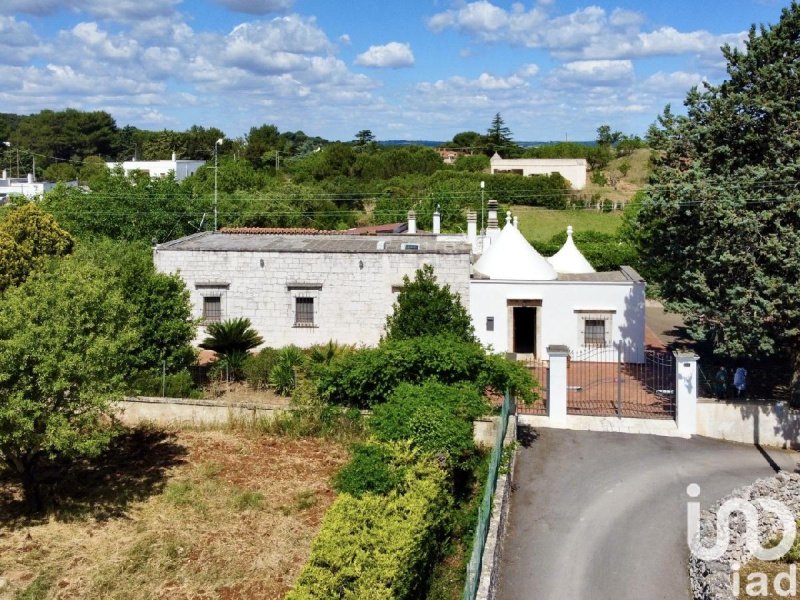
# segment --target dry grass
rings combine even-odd
[[[609,185],[605,186],[599,186],[591,182],[591,173],[588,173],[587,184],[581,194],[590,197],[598,193],[602,198],[620,201],[624,203],[631,199],[646,183],[650,172],[650,149],[638,149],[628,156],[613,159],[603,171],[607,174],[614,172],[619,172],[620,165],[627,162],[630,168],[626,175],[622,177],[615,188]]]
[[[787,597],[794,598],[800,597],[800,582],[797,583],[798,594],[786,595],[779,595],[775,589],[775,581],[777,576],[782,573],[788,574],[791,578],[790,565],[784,562],[772,561],[774,562],[768,562],[757,560],[749,561],[741,570],[740,575],[740,593],[739,597],[743,598],[752,597],[756,597],[768,600],[780,600]],[[762,588],[760,576],[753,576],[753,574],[765,574],[768,591],[767,595],[760,594],[756,595],[747,593],[748,584],[755,586],[750,590],[760,592]],[[786,592],[789,588],[789,581],[782,581],[782,589]],[[800,574],[800,570],[798,570],[793,573]],[[799,574],[794,576],[800,578]]]
[[[298,440],[220,431],[176,431],[160,441],[173,449],[150,448],[152,464],[135,466],[152,473],[154,481],[139,495],[117,485],[116,511],[108,509],[116,504],[114,498],[85,502],[91,506],[82,510],[81,493],[45,520],[31,521],[14,515],[18,491],[12,483],[0,481],[0,510],[7,509],[0,527],[0,580],[0,598],[101,598],[124,599],[167,598],[283,598],[305,561],[324,514],[334,495],[329,485],[330,478],[348,457],[342,446],[316,440]],[[141,479],[122,473],[118,479],[136,482]]]
[[[287,396],[281,396],[271,389],[255,390],[249,384],[242,382],[211,382],[205,387],[204,395],[206,399],[211,399],[225,403],[248,403],[263,406],[287,406],[291,404],[291,398]]]

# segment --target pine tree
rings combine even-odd
[[[487,132],[485,140],[487,147],[487,154],[491,155],[502,150],[514,145],[511,131],[506,125],[499,111],[495,115]]]
[[[687,116],[677,116],[667,107],[648,137],[658,152],[656,168],[637,217],[636,238],[648,277],[660,283],[670,306],[685,314],[692,334],[698,339],[709,337],[714,343],[716,352],[730,356],[790,356],[793,365],[792,396],[800,399],[800,163],[797,158],[800,141],[800,71],[800,6],[795,2],[783,10],[778,25],[750,29],[745,50],[723,47],[729,78],[720,85],[691,90],[686,97]]]

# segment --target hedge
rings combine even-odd
[[[287,600],[327,599],[334,598],[368,600],[402,600],[419,597],[425,586],[429,569],[438,554],[450,504],[445,473],[432,459],[422,456],[405,445],[399,445],[399,451],[408,465],[403,486],[385,496],[366,493],[359,498],[342,493],[327,512],[320,532],[312,545],[311,554],[293,591],[287,595]]]

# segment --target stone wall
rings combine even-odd
[[[232,403],[225,403],[213,400],[153,397],[127,397],[116,403],[117,416],[123,424],[134,426],[143,422],[151,423],[162,426],[214,426],[223,425],[233,420],[271,418],[293,409],[285,406],[268,406],[244,402]]]
[[[386,316],[391,312],[398,286],[402,285],[404,274],[413,277],[416,270],[425,264],[432,265],[440,284],[448,284],[453,291],[459,294],[465,307],[469,307],[470,257],[469,253],[427,253],[421,252],[393,253],[194,251],[163,249],[156,250],[154,258],[157,270],[167,273],[179,273],[190,291],[194,318],[202,318],[203,296],[221,296],[222,319],[248,317],[270,346],[279,347],[291,344],[303,347],[335,340],[341,343],[376,345],[384,329]],[[295,327],[294,304],[297,295],[314,297],[314,327]],[[196,342],[205,338],[205,330],[200,326]]]
[[[746,522],[741,513],[735,513],[731,519],[731,541],[725,554],[717,561],[705,561],[690,555],[689,566],[690,586],[695,600],[731,600],[735,598],[732,585],[732,564],[744,565],[752,558],[745,546]],[[719,507],[729,499],[738,498],[750,501],[759,498],[770,498],[784,503],[793,513],[796,519],[800,517],[800,474],[782,472],[773,478],[761,479],[751,485],[736,489],[709,509],[702,512],[701,539],[715,540],[717,523],[716,514]],[[780,524],[774,515],[760,511],[759,534],[761,544],[765,545],[779,534]]]

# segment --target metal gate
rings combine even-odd
[[[523,362],[537,383],[538,384],[535,390],[536,395],[536,399],[532,404],[526,405],[519,403],[517,405],[517,412],[521,414],[543,415],[547,414],[548,391],[549,379],[549,364],[547,360],[543,360],[530,357],[532,358],[526,358]]]
[[[571,352],[568,360],[567,373],[567,413],[573,415],[608,416],[673,419],[675,415],[675,358],[672,352],[664,350],[646,350],[643,363],[624,363],[622,351],[616,347],[582,349]]]

